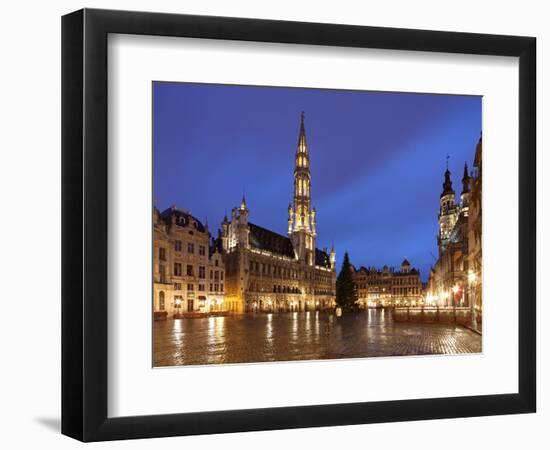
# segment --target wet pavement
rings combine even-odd
[[[163,366],[232,363],[388,356],[471,353],[481,353],[481,336],[461,326],[438,324],[393,323],[390,310],[370,310],[354,314],[345,314],[339,318],[325,313],[313,312],[238,315],[225,317],[216,317],[159,321],[154,323],[154,366]]]

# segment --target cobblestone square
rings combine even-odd
[[[251,314],[191,319],[170,319],[154,323],[154,366],[191,365],[329,359],[366,357],[478,353],[482,351],[482,336],[458,325],[406,323],[393,323],[390,310],[370,309],[356,314],[346,314],[339,318],[319,311],[270,314]]]

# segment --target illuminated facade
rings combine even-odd
[[[204,225],[188,211],[174,207],[170,207],[161,213],[155,208],[153,212],[153,287],[154,313],[157,318],[189,313],[220,311],[226,309],[224,302],[225,294],[225,269],[221,252],[212,240],[207,225]]]
[[[293,200],[287,211],[288,236],[284,236],[257,225],[249,221],[250,212],[246,204],[244,195],[239,208],[233,208],[230,219],[224,217],[219,236],[223,250],[226,272],[226,302],[228,310],[236,312],[321,310],[334,307],[335,298],[335,252],[333,247],[330,252],[316,248],[316,212],[311,203],[311,182],[310,157],[307,145],[303,113],[302,113],[298,143],[295,155],[294,168]]]
[[[406,259],[402,262],[400,270],[396,270],[392,267],[384,266],[381,270],[373,267],[368,268],[362,267],[354,271],[353,278],[358,296],[358,302],[362,308],[384,306],[410,305],[415,306],[421,302],[422,298],[422,286],[420,276],[420,272],[416,269],[411,267],[410,262]]]
[[[481,319],[482,305],[482,194],[482,139],[480,138],[476,148],[474,160],[474,168],[471,181],[471,192],[469,202],[468,229],[468,280],[470,289],[469,293],[476,308],[479,313],[479,320]]]
[[[455,195],[450,178],[450,173],[447,168],[444,176],[443,191],[440,197],[439,230],[438,239],[439,256],[437,262],[431,269],[426,297],[426,303],[444,306],[471,306],[470,300],[476,303],[481,310],[481,145],[481,137],[476,149],[474,161],[474,171],[469,175],[467,164],[465,163],[462,180],[462,190],[459,204],[455,204]]]

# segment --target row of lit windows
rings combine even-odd
[[[332,291],[328,290],[316,290],[314,291],[315,295],[334,295],[334,293]]]
[[[166,303],[165,299],[165,295],[164,291],[159,291],[158,302],[159,310],[165,310]],[[215,289],[212,289],[212,284],[210,290],[213,291],[223,292],[223,284],[219,285],[215,285]],[[193,311],[193,305],[194,299],[188,299],[188,308],[187,306],[188,311]],[[183,298],[179,295],[175,295],[173,300],[183,300]],[[188,291],[194,291],[194,287],[191,283],[188,286]],[[199,283],[199,291],[204,291],[204,285]],[[178,307],[178,304],[174,305]]]
[[[397,278],[394,280],[394,284],[399,285],[404,285],[417,284],[418,282],[418,278]]]
[[[418,287],[414,287],[398,288],[394,287],[391,289],[394,294],[410,293],[417,294],[419,293],[419,289]],[[379,291],[386,292],[386,288],[381,288],[378,286],[370,286],[366,284],[361,283],[356,285],[356,289],[363,290],[368,289],[369,291],[374,292]]]
[[[406,294],[414,295],[418,295],[419,293],[419,289],[417,288],[394,288],[393,290],[393,294],[396,295],[408,295]]]
[[[183,252],[183,242],[180,240],[174,240],[174,251],[179,252]],[[195,254],[195,244],[191,242],[187,242],[187,254]],[[166,260],[166,248],[160,246],[159,251],[159,260]],[[198,254],[201,256],[206,256],[206,246],[202,245],[199,245],[199,250]]]
[[[300,294],[301,292],[300,288],[291,286],[273,285],[271,289],[269,286],[258,283],[251,282],[249,285],[249,292],[264,292],[283,293]]]
[[[318,274],[315,276],[315,280],[318,282],[325,283],[330,283],[332,278],[324,275]]]
[[[404,285],[415,286],[421,283],[418,278],[407,278],[403,279],[399,278],[395,278],[392,283],[385,283],[388,288],[397,285]],[[365,289],[369,286],[373,287],[372,286],[372,280],[369,284],[364,279],[359,279],[355,281],[357,288],[361,289]],[[374,289],[378,289],[378,286],[374,286]]]
[[[224,284],[222,283],[210,283],[209,286],[209,291],[214,292],[223,292],[224,288]],[[198,290],[202,292],[206,290],[206,285],[201,283],[197,284]],[[180,283],[174,283],[174,290],[179,291],[183,290],[182,289],[182,284]],[[189,283],[188,285],[187,283],[187,291],[195,291],[195,286],[193,283]]]
[[[210,279],[219,280],[223,281],[224,277],[224,272],[221,270],[210,270]],[[183,276],[183,265],[180,263],[174,263],[173,268],[173,276]],[[206,279],[206,270],[205,266],[198,266],[198,277],[202,279]],[[195,269],[193,265],[189,264],[186,267],[186,276],[195,276]],[[159,265],[159,271],[162,277],[166,276],[166,267],[163,265]]]
[[[256,261],[250,261],[249,265],[249,269],[251,274],[262,275],[271,275],[283,278],[296,279],[298,278],[298,272],[295,270],[293,270],[279,266],[273,266],[268,264],[260,263]]]
[[[284,286],[278,285],[274,285],[273,288],[273,292],[276,293],[292,293],[297,294],[301,293],[299,288],[295,287]]]

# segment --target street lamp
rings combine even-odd
[[[451,300],[453,308],[456,307],[456,295],[459,291],[459,286],[455,284],[452,288],[452,293]]]
[[[458,284],[455,284],[453,287],[453,306],[456,306],[456,293],[457,295],[459,290],[460,292],[460,287],[459,289]]]
[[[178,319],[179,317],[179,310],[181,302],[180,298],[176,298],[175,301],[175,306],[177,311],[176,316]]]
[[[475,273],[471,269],[468,273],[469,295],[470,306],[471,316],[471,326],[475,331],[477,328],[477,322],[476,317],[474,292],[473,286],[477,278]]]

